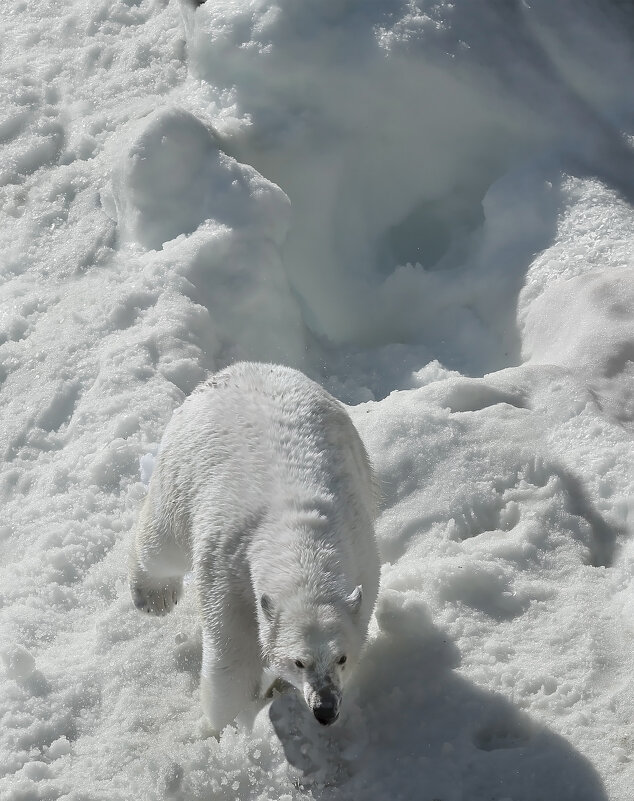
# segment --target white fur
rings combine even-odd
[[[317,717],[321,703],[339,709],[343,683],[360,656],[378,591],[379,561],[374,533],[375,503],[374,483],[365,449],[344,407],[318,385],[290,367],[241,362],[213,376],[187,399],[167,426],[146,501],[140,515],[130,561],[130,587],[137,607],[159,615],[171,610],[181,594],[183,574],[193,567],[203,625],[202,706],[212,726],[218,732],[260,695],[263,670],[298,687]]]

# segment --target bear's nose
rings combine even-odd
[[[323,725],[329,725],[335,722],[338,716],[338,702],[336,696],[329,692],[320,694],[318,704],[314,707],[313,712],[318,722]]]
[[[313,710],[315,717],[320,724],[325,726],[330,725],[336,721],[338,714],[335,708],[322,707],[318,707]]]

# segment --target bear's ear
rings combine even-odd
[[[273,621],[275,615],[275,611],[273,603],[271,598],[267,594],[263,594],[260,599],[260,604],[265,616],[269,621]]]
[[[360,609],[362,600],[362,586],[358,585],[346,599],[346,603],[351,614],[354,615],[358,613]]]

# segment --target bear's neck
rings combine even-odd
[[[254,551],[258,552],[257,558],[251,560],[252,580],[257,594],[267,593],[275,597],[283,596],[289,598],[308,591],[316,599],[322,596],[331,598],[334,590],[339,596],[347,593],[351,578],[347,544],[343,539],[336,515],[329,512],[325,503],[318,508],[287,511],[270,526],[264,525],[254,544]]]

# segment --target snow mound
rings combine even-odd
[[[286,237],[290,209],[288,199],[279,188],[263,178],[251,167],[240,164],[224,153],[217,134],[189,112],[168,108],[142,121],[142,129],[126,150],[121,166],[112,178],[120,232],[148,248],[159,249],[166,242],[180,235],[192,233],[207,219],[229,228],[248,228],[251,236],[261,235],[279,246]]]
[[[180,276],[187,282],[179,289],[209,312],[217,343],[208,354],[212,365],[240,358],[269,359],[300,365],[303,360],[303,326],[296,299],[292,294],[279,254],[289,226],[290,204],[284,192],[247,165],[241,164],[224,152],[218,134],[192,114],[181,109],[168,107],[130,125],[128,131],[109,146],[119,163],[112,175],[112,195],[106,190],[102,196],[116,220],[120,237],[155,276],[161,273]],[[193,388],[187,374],[179,380],[177,372],[190,370],[185,363],[170,370],[176,385]],[[150,251],[142,256],[135,245]]]
[[[405,2],[263,2],[243,4],[219,0],[187,13],[188,52],[194,74],[229,92],[248,121],[231,139],[235,152],[284,189],[294,206],[293,224],[283,254],[291,284],[302,299],[307,323],[314,333],[339,343],[372,344],[425,341],[440,317],[462,330],[445,356],[461,369],[474,361],[468,344],[481,335],[488,353],[502,325],[512,337],[512,321],[479,314],[479,291],[460,269],[480,230],[489,187],[517,162],[549,147],[588,164],[600,152],[599,165],[616,179],[634,160],[609,117],[631,99],[615,79],[631,60],[619,13],[601,2],[601,15],[592,6],[568,13],[545,2],[494,4]],[[526,243],[535,254],[544,239],[529,242],[539,210],[527,207],[527,230],[517,243],[507,232],[507,260],[522,263]],[[507,280],[495,298],[498,307],[514,307],[518,287]],[[524,224],[521,214],[504,213],[496,229],[509,222],[514,233]],[[597,68],[591,81],[578,80],[591,63]],[[513,363],[503,349],[494,367]]]

